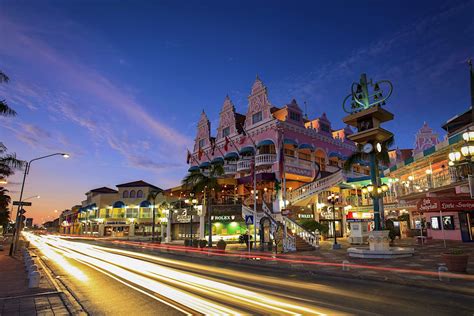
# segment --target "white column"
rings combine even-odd
[[[129,229],[129,237],[131,237],[135,236],[135,224],[133,221],[131,224],[130,222]]]

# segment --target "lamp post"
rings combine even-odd
[[[369,185],[362,187],[361,191],[363,194],[367,194],[371,198],[373,199],[374,209],[374,216],[375,230],[380,230],[381,223],[380,222],[380,214],[377,207],[380,199],[383,198],[384,194],[389,190],[389,186],[386,184],[382,184],[380,187],[371,183]]]
[[[335,206],[336,203],[339,202],[339,195],[335,195],[334,193],[330,193],[332,194],[328,197],[328,201],[331,205],[332,203],[333,215],[333,228],[334,240],[333,249],[340,249],[341,247],[341,245],[337,243],[336,225]]]
[[[69,158],[69,155],[65,153],[56,153],[52,154],[32,159],[28,162],[26,162],[25,167],[20,194],[19,203],[17,210],[15,226],[15,230],[10,249],[9,254],[11,257],[15,253],[17,246],[21,226],[20,225],[20,220],[21,214],[20,210],[22,209],[23,195],[25,182],[31,166],[32,162],[34,161],[43,159],[59,155],[66,159]]]
[[[197,199],[193,199],[191,200],[187,199],[186,198],[185,203],[190,205],[190,231],[191,245],[192,247],[193,233],[193,212],[192,214],[195,205],[198,203]]]

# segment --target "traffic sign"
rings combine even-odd
[[[253,224],[254,220],[254,219],[253,215],[245,215],[245,221],[246,225],[250,225]]]
[[[16,206],[20,205],[21,204],[23,206],[31,206],[32,204],[32,202],[26,202],[22,201],[20,204],[20,201],[13,201],[13,203],[12,204]]]

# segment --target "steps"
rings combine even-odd
[[[302,238],[292,233],[291,230],[288,230],[288,234],[295,237],[296,251],[311,251],[316,249],[316,248],[308,243]]]
[[[342,169],[341,169],[336,172],[326,177],[318,179],[310,183],[306,184],[302,186],[297,189],[287,193],[287,198],[290,203],[294,204],[311,196],[317,193],[327,190],[332,187],[344,181],[345,177],[344,173]]]

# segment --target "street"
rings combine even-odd
[[[303,276],[295,274],[282,276],[281,272],[245,266],[245,271],[237,269],[233,266],[228,268],[214,266],[212,260],[191,258],[185,262],[182,257],[155,255],[103,246],[94,245],[83,242],[66,240],[56,236],[40,236],[28,235],[32,244],[41,250],[44,260],[54,273],[71,291],[87,313],[92,315],[109,314],[157,314],[164,315],[187,314],[276,314],[280,315],[295,314],[352,314],[365,315],[372,314],[397,315],[401,314],[419,315],[423,314],[440,315],[452,315],[454,311],[460,315],[472,315],[474,305],[470,297],[457,294],[376,282],[340,278]]]

